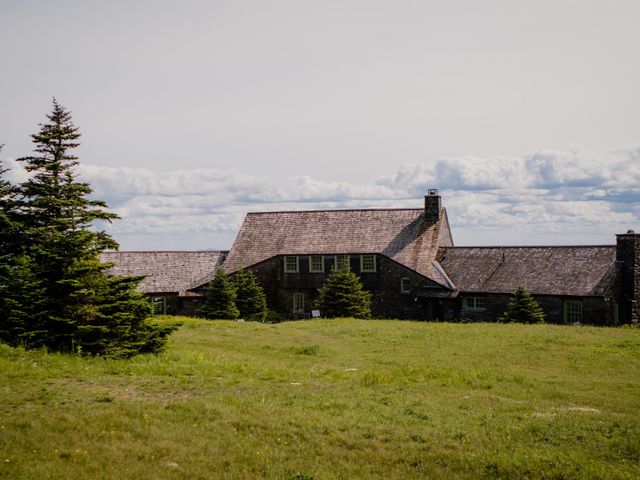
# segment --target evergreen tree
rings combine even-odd
[[[18,210],[17,189],[4,178],[7,171],[0,160],[0,340],[14,345],[31,343],[30,339],[34,336],[31,330],[40,330],[42,323],[42,316],[39,312],[42,306],[43,290],[41,283],[32,270],[30,258],[24,254],[24,233],[18,217]]]
[[[233,284],[225,272],[223,268],[218,268],[214,277],[208,285],[205,294],[205,301],[200,313],[204,318],[213,319],[236,319],[240,315],[235,303],[236,299],[236,291]]]
[[[37,278],[42,294],[34,320],[25,328],[26,347],[45,345],[51,349],[65,351],[80,351],[93,354],[126,355],[141,351],[157,350],[166,339],[168,330],[154,328],[144,322],[150,311],[148,306],[142,307],[140,296],[133,292],[138,280],[110,278],[106,273],[109,265],[100,263],[99,254],[105,249],[117,249],[117,243],[105,232],[91,230],[96,221],[111,221],[118,216],[108,211],[105,202],[90,199],[91,189],[88,184],[77,181],[75,171],[78,161],[71,151],[77,147],[80,135],[71,120],[71,114],[54,99],[52,112],[47,116],[48,122],[40,125],[40,131],[33,135],[34,155],[18,159],[31,175],[20,187],[19,219],[24,233],[25,254],[30,258],[22,264],[31,271],[24,274],[24,285]]]
[[[126,357],[139,353],[148,353],[155,352],[163,348],[168,335],[178,327],[174,324],[153,325],[147,320],[152,312],[152,306],[144,295],[135,290],[142,277],[125,277],[103,276],[96,282],[97,292],[97,301],[93,307],[92,322],[78,326],[77,345],[84,353],[99,354],[115,357]]]
[[[364,289],[358,276],[347,268],[340,271],[335,271],[328,276],[320,290],[318,305],[323,316],[328,318],[335,317],[371,318],[371,294]]]
[[[266,317],[267,310],[266,299],[263,288],[257,282],[255,275],[251,271],[241,270],[233,275],[232,280],[236,290],[237,297],[235,303],[239,311],[239,316],[246,320],[264,322]]]
[[[524,287],[519,286],[515,291],[508,305],[507,310],[498,320],[500,322],[535,323],[544,323],[545,319],[545,315],[540,305]]]
[[[10,261],[0,267],[0,340],[13,346],[39,347],[46,345],[47,334],[45,316],[43,309],[45,302],[45,290],[42,283],[35,275],[31,260],[26,254],[18,254],[11,257]]]

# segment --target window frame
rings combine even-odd
[[[293,294],[292,305],[292,312],[295,313],[304,313],[305,303],[305,296],[304,292],[294,292]],[[302,306],[300,308],[296,308],[297,304]]]
[[[582,301],[578,300],[565,300],[563,306],[563,318],[565,323],[582,323],[583,313],[583,306]],[[571,311],[572,307],[577,307],[579,311]]]
[[[400,280],[400,293],[403,294],[407,294],[411,292],[411,289],[409,285],[410,279],[409,277],[402,277]]]
[[[467,297],[462,297],[462,309],[466,311],[486,311],[487,307],[486,306],[486,298],[479,296],[471,296]]]
[[[287,255],[283,257],[284,259],[284,273],[299,273],[299,257],[297,256]],[[295,269],[290,269],[288,263],[288,259],[295,259]]]
[[[376,273],[377,271],[377,259],[375,254],[361,254],[360,257],[360,269],[361,273]],[[365,268],[365,257],[373,259],[372,260],[372,268]]]
[[[310,255],[309,258],[309,272],[312,273],[324,273],[325,269],[325,257],[321,255]],[[319,259],[320,261],[320,269],[314,269],[313,260],[315,259]]]

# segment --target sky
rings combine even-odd
[[[0,159],[11,168],[10,179],[20,181],[25,174],[14,160],[33,151],[29,135],[36,132],[55,97],[70,110],[82,134],[80,174],[122,219],[106,227],[124,249],[229,249],[246,211],[328,208],[421,207],[427,188],[438,188],[448,212],[456,245],[612,244],[617,233],[640,228],[640,28],[640,3],[635,0],[471,0],[211,1],[70,1],[0,0],[0,144],[5,143]]]

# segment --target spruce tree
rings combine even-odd
[[[264,322],[266,318],[267,309],[265,293],[263,289],[257,282],[255,275],[251,271],[241,270],[233,275],[232,280],[236,290],[237,297],[235,303],[239,311],[239,316],[246,320]]]
[[[55,350],[110,355],[128,355],[141,351],[156,350],[166,339],[168,332],[163,329],[154,330],[144,319],[150,314],[150,307],[142,307],[139,296],[134,291],[137,281],[111,278],[105,273],[109,265],[100,263],[99,254],[105,249],[117,249],[117,243],[103,231],[94,231],[95,222],[115,220],[118,216],[108,211],[105,202],[89,198],[92,191],[88,184],[77,181],[75,170],[79,162],[72,150],[78,146],[79,132],[72,122],[70,114],[54,99],[52,112],[47,116],[48,122],[40,125],[40,131],[33,135],[34,155],[18,159],[31,177],[19,187],[20,199],[19,211],[21,226],[25,235],[25,250],[32,275],[24,280],[37,279],[43,290],[36,323],[31,323],[27,328],[28,347],[44,345]]]
[[[519,286],[515,291],[508,305],[507,310],[502,316],[498,318],[498,322],[536,323],[544,323],[545,319],[545,314],[538,302],[532,296],[523,286]]]
[[[335,317],[371,318],[371,294],[364,289],[358,276],[347,268],[340,271],[335,271],[328,276],[320,290],[318,302],[318,306],[323,316],[328,318]]]
[[[236,299],[236,291],[233,284],[225,272],[223,268],[218,268],[214,277],[208,285],[205,294],[205,301],[200,313],[204,318],[211,319],[236,319],[240,315],[235,303]]]
[[[24,253],[25,241],[23,229],[19,220],[17,190],[13,185],[4,178],[7,171],[0,160],[0,340],[12,345],[29,344],[31,338],[39,336],[40,332],[34,335],[33,330],[38,331],[42,326],[42,316],[40,312],[43,301],[43,290],[41,282],[36,276],[32,269],[31,259]]]

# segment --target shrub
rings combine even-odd
[[[265,323],[270,323],[272,324],[284,322],[286,320],[284,316],[281,314],[277,312],[272,310],[268,310],[266,314],[265,321]]]

